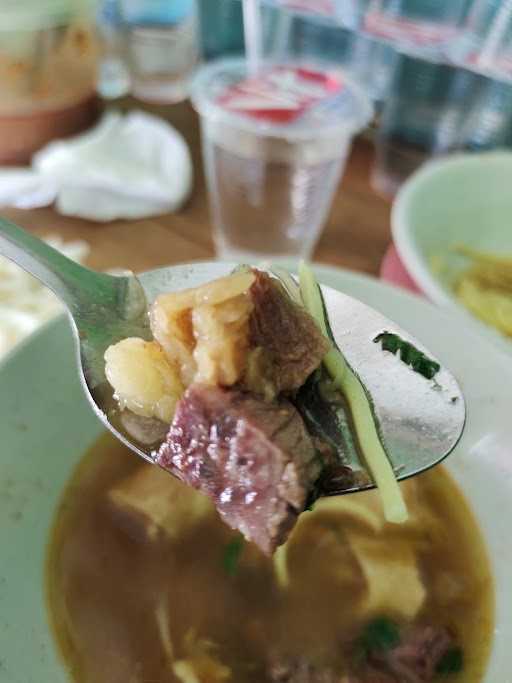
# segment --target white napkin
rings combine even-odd
[[[140,111],[134,111],[124,116],[118,113],[107,113],[93,130],[74,138],[51,143],[33,157],[31,169],[0,169],[0,205],[21,208],[34,208],[56,202],[56,208],[61,214],[77,216],[97,221],[108,221],[121,218],[134,219],[157,215],[178,209],[190,193],[193,175],[189,150],[182,136],[164,120]]]
[[[0,207],[7,206],[23,209],[36,208],[42,206],[46,206],[54,202],[57,196],[57,185],[49,178],[45,178],[37,172],[30,169],[18,169],[0,168]]]

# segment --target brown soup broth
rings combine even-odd
[[[213,509],[195,526],[171,541],[162,534],[152,540],[111,502],[108,491],[129,475],[147,466],[107,434],[83,457],[63,494],[49,542],[46,575],[49,612],[55,638],[72,680],[81,683],[178,683],[171,662],[185,658],[187,637],[213,640],[215,657],[232,671],[231,680],[240,683],[265,683],[268,655],[275,652],[309,657],[343,672],[351,660],[359,633],[371,616],[361,612],[360,604],[366,590],[365,579],[342,535],[364,530],[360,519],[320,509],[304,514],[288,542],[287,557],[289,584],[285,590],[278,585],[273,562],[248,543],[244,545],[233,576],[226,568],[226,551],[237,535],[223,524]],[[475,520],[463,496],[444,468],[439,467],[415,479],[415,521],[405,530],[387,524],[384,532],[388,554],[405,541],[414,548],[427,597],[414,621],[452,627],[464,652],[464,670],[447,678],[453,683],[478,683],[482,681],[490,649],[493,626],[494,597],[492,577],[485,547]],[[400,623],[404,623],[403,614],[385,613]],[[174,488],[183,486],[162,472]]]

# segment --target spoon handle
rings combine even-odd
[[[125,279],[95,272],[76,263],[43,241],[11,222],[0,217],[0,253],[37,278],[54,292],[74,316],[93,302],[97,304],[112,305],[121,284]]]

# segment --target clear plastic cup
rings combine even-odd
[[[297,14],[281,11],[274,18],[273,25],[265,28],[265,55],[275,61],[286,59],[296,61],[305,60],[338,65],[361,87],[367,92],[378,108],[380,104],[387,94],[397,59],[396,50],[387,42],[373,39],[362,32],[352,30],[343,24],[325,20],[323,16]]]
[[[396,50],[388,43],[372,39],[361,33],[354,33],[355,38],[351,55],[346,67],[353,78],[364,87],[374,102],[378,112],[388,95],[394,72],[399,59]]]
[[[323,19],[326,24],[336,24],[352,30],[357,30],[361,27],[365,13],[371,0],[263,0],[266,4],[308,19],[316,20]]]
[[[364,17],[364,31],[380,39],[389,41],[406,49],[410,47],[416,51],[423,48],[428,49],[445,45],[457,35],[462,21],[467,4],[467,0],[371,0]]]
[[[265,38],[264,43],[266,57],[273,61],[324,61],[328,64],[335,64],[345,70],[352,56],[354,43],[358,38],[358,34],[332,21],[326,21],[324,16],[298,14],[273,8],[271,20],[264,25]]]
[[[460,148],[474,151],[485,151],[500,148],[510,148],[512,144],[512,83],[500,81],[481,76],[481,86],[476,90],[473,102],[460,131]]]
[[[484,77],[458,66],[411,55],[400,55],[388,96],[385,101],[375,139],[375,159],[371,175],[371,184],[375,191],[388,198],[392,198],[401,185],[419,166],[433,157],[461,148],[461,133],[464,123],[482,84]]]
[[[199,61],[200,55],[200,43],[197,4],[196,0],[120,0],[120,6],[126,40],[127,63],[130,73],[132,94],[143,101],[163,103],[174,103],[187,98],[190,79]]]
[[[368,98],[339,72],[315,72],[319,78],[342,79],[343,86],[326,97],[319,96],[312,105],[293,114],[292,119],[276,121],[276,110],[269,119],[262,111],[260,94],[256,92],[252,114],[245,111],[246,100],[238,112],[226,105],[225,99],[235,85],[247,82],[248,74],[245,60],[230,59],[212,63],[200,69],[192,84],[192,101],[201,118],[202,141],[206,177],[213,220],[214,239],[219,257],[237,260],[274,257],[308,257],[319,237],[344,168],[352,138],[371,118],[372,108]],[[285,73],[295,72],[297,65],[278,65],[266,63],[260,69],[260,77],[266,79],[279,68]],[[290,90],[278,87],[277,96],[289,102]],[[254,116],[254,106],[259,113]]]
[[[465,22],[460,36],[449,48],[448,55],[452,60],[462,63],[475,70],[503,80],[512,81],[512,2],[500,0],[474,0]]]

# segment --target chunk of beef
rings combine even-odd
[[[308,495],[320,473],[320,464],[310,437],[297,410],[286,400],[270,403],[238,390],[195,384],[190,386],[178,404],[166,442],[160,447],[156,462],[185,482],[212,498],[220,514],[228,525],[241,531],[246,538],[254,542],[266,553],[270,553],[285,540],[305,505]]]
[[[250,289],[254,309],[249,320],[251,345],[265,349],[269,353],[273,366],[273,378],[278,391],[293,391],[302,386],[309,375],[318,367],[330,346],[329,342],[319,330],[313,318],[290,298],[278,281],[261,271],[255,271],[256,278]]]
[[[447,628],[426,625],[414,627],[404,634],[400,644],[388,651],[377,651],[369,653],[369,664],[362,671],[358,671],[357,675],[348,678],[347,683],[429,683],[435,679],[437,667],[443,658],[454,645],[454,640]]]
[[[413,628],[404,638],[401,644],[391,650],[388,656],[388,666],[400,681],[407,683],[427,683],[433,680],[436,674],[436,670],[441,660],[454,645],[454,641],[448,629],[426,625]]]
[[[284,660],[280,659],[273,660],[270,664],[268,674],[269,678],[272,683],[340,683],[340,675],[335,673],[329,668],[316,666],[303,657],[292,659],[288,659]]]

